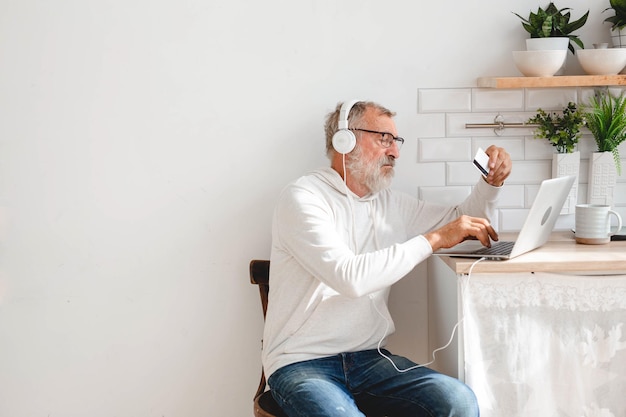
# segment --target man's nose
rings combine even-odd
[[[389,148],[387,148],[386,154],[395,158],[395,159],[399,158],[400,154],[400,149],[398,145],[398,142],[394,140]]]

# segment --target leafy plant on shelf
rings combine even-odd
[[[598,148],[598,152],[612,152],[614,159],[618,175],[621,175],[621,168],[620,157],[618,148],[620,144],[626,140],[626,97],[623,93],[618,96],[614,96],[608,92],[600,94],[591,98],[585,109],[584,117],[587,127],[593,135]]]
[[[547,139],[556,149],[558,153],[572,153],[581,136],[580,128],[585,124],[583,113],[577,107],[575,103],[569,102],[567,106],[563,109],[562,113],[554,112],[547,112],[539,108],[535,116],[529,119],[528,123],[537,125],[534,135],[535,138]]]
[[[626,0],[610,0],[610,7],[602,11],[614,10],[614,15],[605,19],[604,22],[612,23],[611,29],[616,30],[621,29],[626,26]]]
[[[523,28],[529,33],[531,38],[558,37],[568,37],[570,41],[568,48],[574,54],[574,48],[572,42],[584,50],[584,45],[577,35],[571,34],[582,27],[586,22],[589,14],[589,10],[580,18],[574,21],[570,22],[571,16],[570,12],[571,8],[566,8],[558,9],[552,1],[545,10],[539,7],[536,13],[530,12],[528,18],[524,18],[518,14],[513,13],[521,19]],[[620,2],[625,0],[616,0]]]

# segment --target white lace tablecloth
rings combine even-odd
[[[461,278],[465,364],[465,381],[471,386],[478,396],[482,417],[626,417],[626,275],[606,276],[576,276],[545,273],[526,273],[512,274],[484,273]]]

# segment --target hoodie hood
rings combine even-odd
[[[324,182],[337,191],[344,195],[348,195],[352,198],[358,201],[370,201],[376,197],[377,193],[368,193],[366,196],[360,197],[351,191],[347,186],[342,178],[337,171],[330,167],[322,167],[311,172],[310,174]]]

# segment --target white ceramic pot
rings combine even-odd
[[[567,50],[569,45],[569,38],[565,37],[548,37],[546,38],[532,38],[526,39],[526,50]]]

